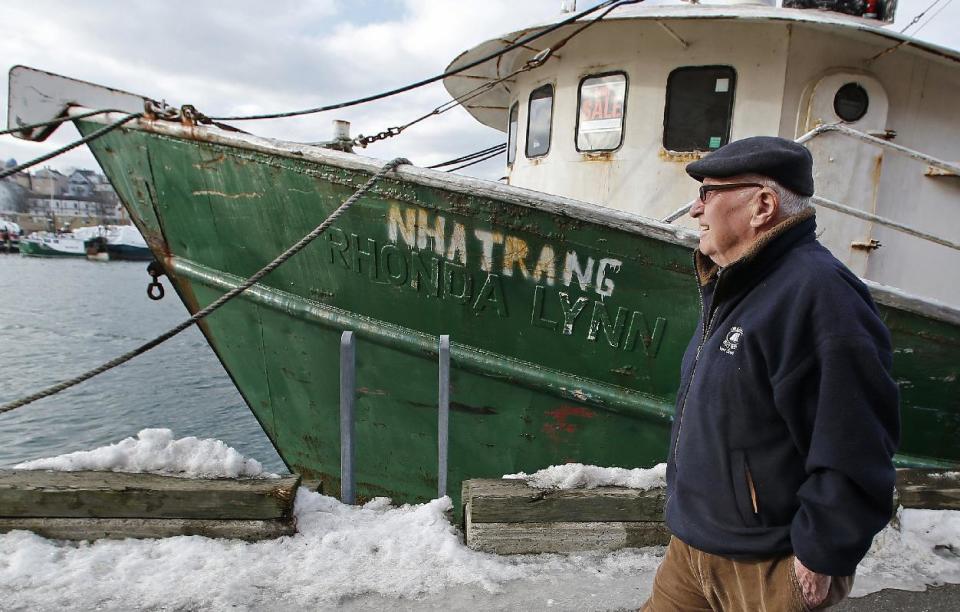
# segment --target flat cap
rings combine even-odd
[[[763,175],[773,179],[786,188],[802,196],[811,196],[814,192],[814,183],[812,171],[813,163],[811,154],[804,146],[783,138],[766,136],[755,136],[732,142],[720,148],[701,159],[686,165],[686,171],[691,177],[701,182],[706,178],[723,178],[752,173]]]

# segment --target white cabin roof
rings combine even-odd
[[[763,5],[741,4],[730,5],[650,4],[643,3],[618,7],[591,28],[603,28],[605,23],[626,20],[666,21],[707,19],[764,22],[791,22],[818,29],[826,29],[849,37],[864,36],[885,38],[898,45],[930,55],[931,59],[945,61],[960,68],[960,51],[918,40],[889,28],[887,23],[873,19],[867,19],[825,10],[809,9],[787,9]],[[448,77],[443,81],[446,89],[454,99],[464,96],[483,83],[503,78],[540,50],[549,47],[551,42],[558,40],[575,28],[595,17],[591,15],[585,19],[564,27],[542,39],[535,40],[528,48],[521,47],[460,74]],[[505,132],[507,128],[507,109],[511,96],[509,89],[502,83],[481,94],[470,98],[463,106],[481,123]],[[513,32],[484,42],[462,53],[449,64],[448,71],[500,50],[527,35],[570,17],[570,14],[560,14],[552,20]]]

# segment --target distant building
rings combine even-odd
[[[55,197],[63,194],[67,187],[68,182],[68,178],[57,170],[47,167],[33,173],[30,177],[31,184],[29,189],[36,194],[42,194]]]
[[[105,177],[91,170],[77,169],[66,175],[52,168],[45,168],[30,175],[26,175],[28,194],[26,209],[36,223],[43,223],[56,218],[57,225],[68,224],[76,226],[85,224],[104,223],[122,224],[131,222],[118,197]]]
[[[2,179],[6,182],[12,182],[27,190],[31,190],[31,178],[30,174],[24,171],[20,171],[5,179]],[[11,158],[2,165],[6,169],[15,168],[18,164],[17,160]]]
[[[94,171],[90,170],[77,169],[69,176],[66,191],[70,196],[92,197],[99,183],[98,176]]]
[[[27,208],[27,200],[30,187],[30,176],[25,172],[19,172],[0,181],[0,214],[6,214],[10,215],[25,212]],[[3,169],[15,168],[18,164],[16,160],[11,158],[2,164]]]
[[[5,179],[0,182],[0,214],[15,214],[27,211],[28,191],[15,181]]]

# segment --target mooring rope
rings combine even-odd
[[[103,127],[74,142],[70,143],[51,152],[19,165],[0,171],[0,179],[3,179],[14,174],[71,150],[79,146],[95,140],[137,118],[142,116],[142,113],[132,113],[119,120]],[[90,114],[97,114],[104,111],[97,111]]]
[[[116,109],[102,109],[91,111],[73,116],[67,115],[51,120],[37,123],[27,124],[23,124],[16,127],[3,130],[0,130],[0,135],[7,135],[34,129],[40,127],[45,127],[53,125],[58,125],[65,122],[85,118],[96,115],[101,114],[120,112],[128,112]]]
[[[503,148],[487,155],[462,164],[446,170],[446,172],[454,172],[480,163],[494,158],[503,154],[507,148]]]
[[[4,413],[46,397],[53,395],[118,366],[170,339],[213,312],[257,282],[299,252],[319,236],[376,183],[380,179],[400,165],[412,163],[404,158],[396,158],[387,163],[363,185],[346,200],[317,227],[269,263],[238,286],[226,293],[215,301],[180,324],[150,341],[83,374],[59,383],[22,399],[0,406],[0,413]]]
[[[506,150],[507,143],[501,143],[466,155],[426,167],[432,169],[439,169],[448,166],[464,162],[473,160],[479,157],[483,157],[494,153],[499,154]]]

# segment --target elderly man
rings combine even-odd
[[[700,224],[701,236],[694,264],[702,305],[702,318],[683,360],[668,462],[666,522],[673,535],[645,610],[806,610],[831,606],[848,595],[856,568],[877,533],[890,519],[895,472],[891,461],[899,439],[898,390],[889,373],[892,358],[889,335],[864,284],[817,241],[815,217],[808,201],[814,190],[811,155],[804,147],[782,138],[754,137],[729,144],[687,167],[688,174],[702,183],[700,197],[689,214]]]

